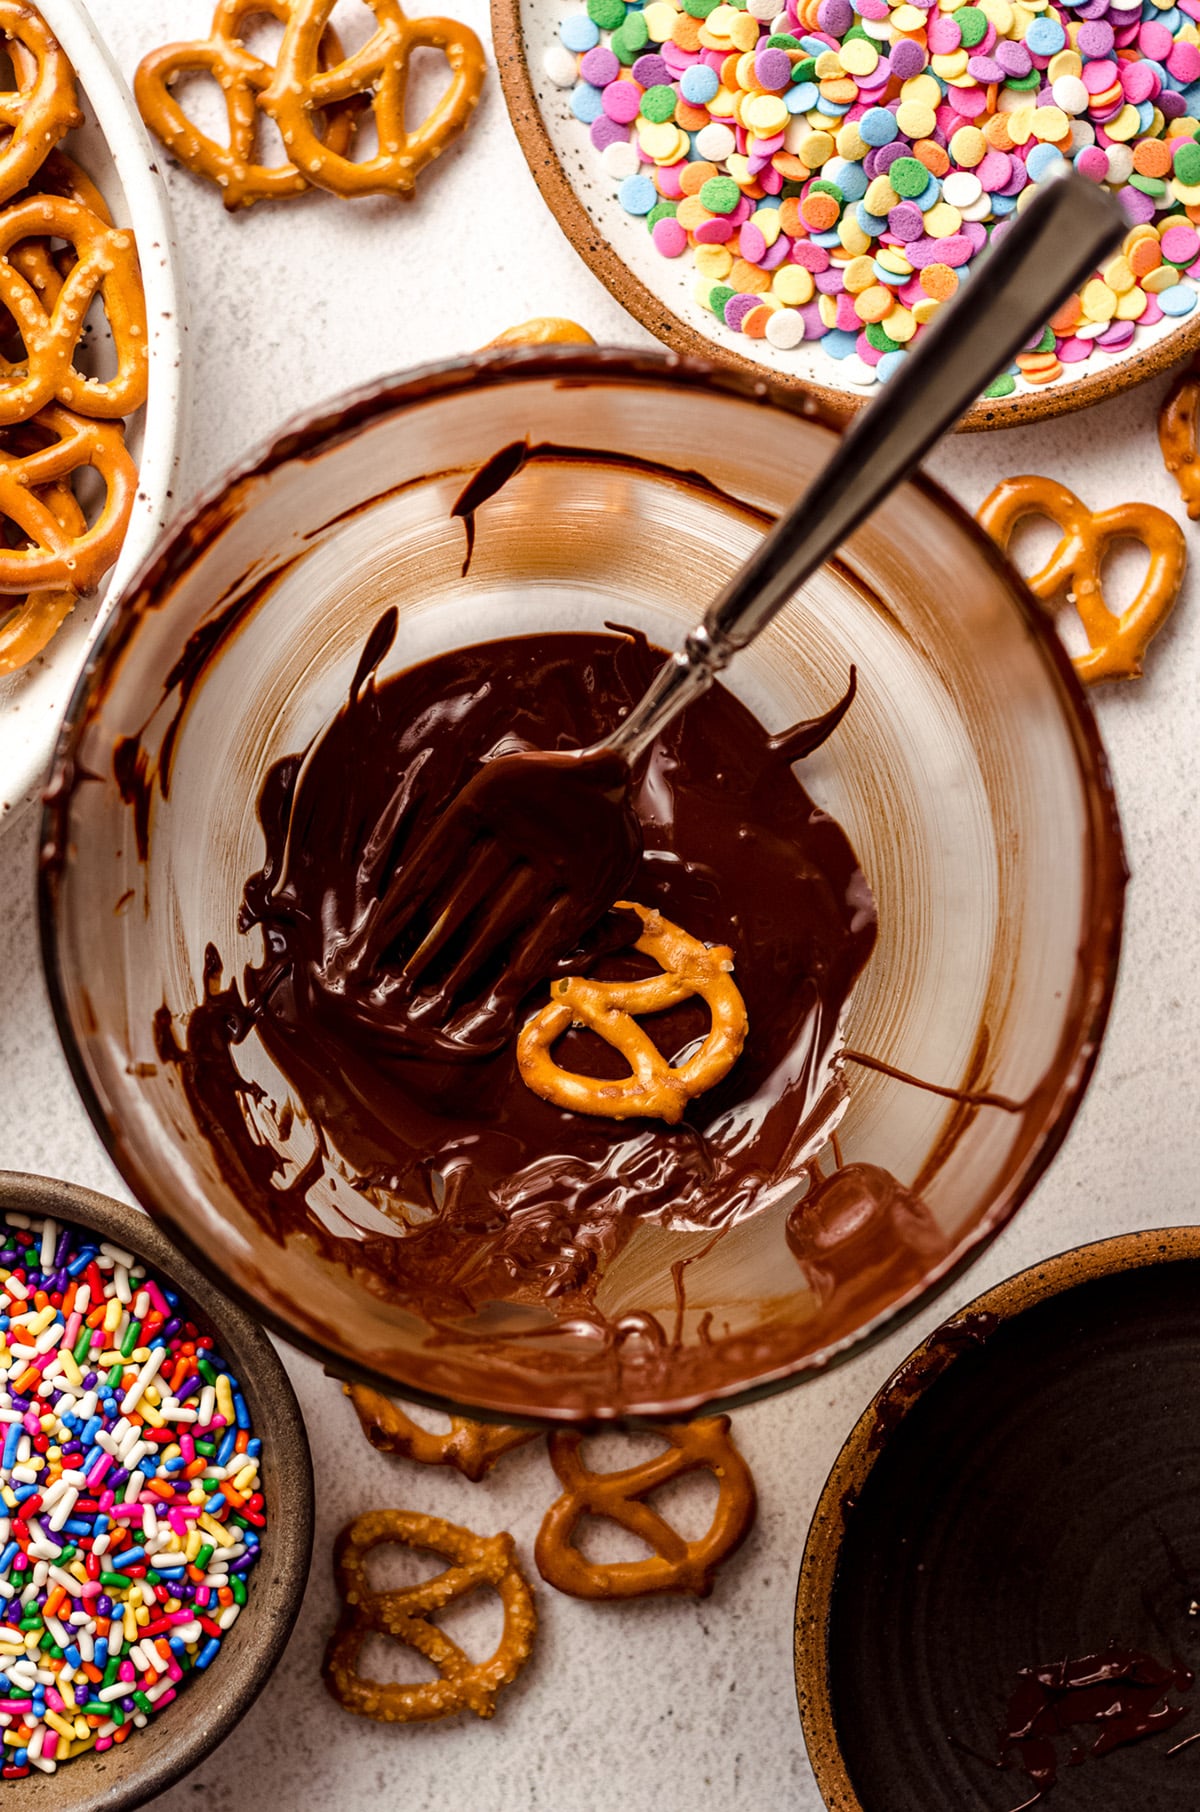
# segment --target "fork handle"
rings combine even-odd
[[[633,762],[684,707],[705,690],[732,655],[752,641],[795,592],[895,487],[912,473],[926,453],[1123,236],[1129,225],[1114,195],[1070,171],[1044,182],[951,305],[945,308],[868,410],[861,411],[794,508],[782,519],[730,581],[676,655],[661,668],[643,698],[602,746]]]

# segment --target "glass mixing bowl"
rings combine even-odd
[[[728,672],[727,682],[773,731],[828,708],[857,662],[861,689],[845,728],[802,767],[804,784],[850,835],[879,903],[880,939],[846,1013],[846,1045],[902,1072],[1011,1099],[1010,1111],[919,1089],[885,1071],[847,1064],[850,1101],[838,1132],[844,1183],[824,1193],[810,1263],[788,1246],[783,1200],[724,1235],[641,1227],[604,1274],[592,1318],[497,1300],[475,1315],[429,1323],[389,1301],[373,1272],[328,1263],[307,1227],[402,1232],[361,1198],[331,1152],[278,1207],[230,1185],[172,1067],[159,1062],[152,1023],[164,1003],[178,1028],[201,993],[206,946],[214,944],[235,976],[262,948],[236,929],[243,882],[263,861],[255,801],[270,764],[305,745],[343,701],[367,635],[388,603],[399,607],[401,629],[384,671],[493,635],[629,623],[670,647],[829,454],[835,432],[808,398],[671,356],[562,347],[491,353],[388,380],[303,420],[206,498],[171,535],[109,621],[69,707],[46,808],[41,897],[46,964],[62,1037],[92,1117],[131,1189],[202,1265],[330,1367],[416,1399],[512,1418],[676,1417],[816,1374],[943,1287],[1008,1221],[1053,1155],[1082,1096],[1106,1019],[1117,961],[1124,871],[1117,819],[1096,727],[1052,625],[976,524],[924,478],[899,490]],[[246,1110],[290,1183],[314,1154],[305,1114],[252,1036],[238,1051]],[[480,511],[475,554],[463,578],[464,524],[450,513],[471,471],[520,438],[572,451],[532,462]],[[881,1172],[920,1195],[937,1227],[915,1250],[854,1243],[880,1206]]]

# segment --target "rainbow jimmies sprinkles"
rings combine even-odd
[[[0,1218],[0,1723],[4,1780],[47,1771],[82,1752],[117,1745],[171,1701],[188,1672],[208,1668],[246,1599],[246,1576],[257,1557],[264,1510],[258,1475],[259,1442],[253,1435],[239,1384],[173,1288],[154,1277],[129,1253],[80,1228],[10,1213]]]
[[[567,16],[544,67],[583,126],[627,213],[642,219],[662,257],[693,259],[697,300],[731,331],[787,351],[812,340],[842,365],[841,378],[864,386],[889,376],[934,314],[974,272],[978,255],[1035,187],[1069,162],[1118,193],[1131,227],[1120,252],[1071,299],[987,394],[1052,383],[1069,366],[1127,346],[1139,328],[1195,309],[1200,263],[1200,0],[977,0],[749,0],[587,0],[586,10]]]

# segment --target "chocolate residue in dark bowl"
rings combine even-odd
[[[810,1532],[798,1599],[797,1676],[808,1745],[826,1802],[844,1812],[1006,1812],[1044,1800],[1058,1812],[1192,1812],[1200,1802],[1200,1749],[1187,1741],[1200,1727],[1200,1368],[1200,1230],[1117,1239],[1050,1262],[990,1292],[959,1320],[963,1338],[931,1337],[864,1416],[835,1468]]]

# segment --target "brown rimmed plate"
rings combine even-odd
[[[812,1523],[800,1574],[794,1635],[797,1690],[806,1743],[821,1793],[831,1812],[1000,1812],[1044,1801],[1057,1812],[1192,1812],[1200,1802],[1200,1726],[1200,1692],[1187,1678],[1200,1672],[1200,1227],[1124,1235],[1056,1257],[997,1286],[937,1331],[901,1366],[858,1422],[829,1477]],[[1002,1741],[1023,1668],[1048,1669],[1105,1652],[1111,1645],[1152,1659],[1177,1678],[1154,1702],[1163,1727],[1101,1755],[1094,1752],[1104,1721],[1069,1722],[1079,1698],[1056,1698],[1066,1727],[1055,1739],[1058,1781],[1040,1797],[1016,1744],[1001,1770]]]
[[[727,329],[693,296],[696,274],[690,255],[670,261],[655,252],[643,220],[625,213],[616,196],[617,184],[605,174],[586,128],[569,111],[570,90],[559,88],[544,74],[543,61],[567,15],[580,10],[581,0],[490,0],[496,59],[512,123],[539,189],[573,247],[624,308],[671,350],[694,357],[718,358],[747,375],[810,390],[839,417],[848,418],[871,399],[874,389],[847,382],[837,363],[813,341],[786,352]],[[1138,330],[1130,347],[1116,354],[1098,353],[1081,365],[1069,365],[1053,384],[1035,388],[1018,379],[1018,389],[1008,398],[981,400],[963,417],[960,427],[971,431],[1020,425],[1074,411],[1113,396],[1170,368],[1200,344],[1200,307],[1187,317]]]

